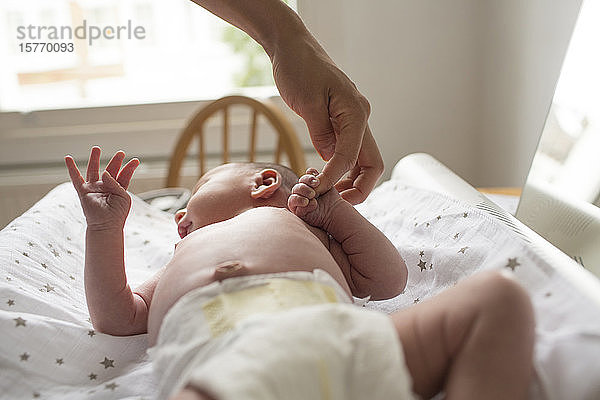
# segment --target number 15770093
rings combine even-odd
[[[24,43],[19,43],[20,52],[30,53],[31,52],[74,52],[74,43],[70,42],[69,43],[61,42],[62,43],[54,42],[26,42]]]

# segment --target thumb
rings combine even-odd
[[[336,139],[334,129],[330,119],[328,111],[326,107],[324,107],[317,112],[313,112],[309,115],[302,115],[307,125],[312,143],[315,149],[323,160],[329,160],[334,154]]]
[[[328,161],[324,167],[323,171],[317,176],[321,183],[315,190],[318,194],[322,194],[335,185],[342,177],[347,172],[352,169],[356,165],[365,129],[366,121],[348,117],[348,121],[342,121],[339,125],[339,132],[335,146],[334,154]]]
[[[108,191],[113,194],[121,196],[127,196],[126,190],[115,180],[109,172],[105,170],[102,174],[102,181]]]

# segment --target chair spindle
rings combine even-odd
[[[199,177],[200,177],[204,174],[205,170],[205,165],[204,132],[204,125],[200,125],[198,133],[198,142],[199,170],[200,174]]]
[[[250,142],[250,148],[249,161],[254,163],[255,159],[256,143],[257,118],[257,114],[256,110],[253,110],[252,117],[251,125]]]
[[[223,110],[223,163],[225,163],[229,162],[229,126],[228,122],[229,118],[229,107],[225,107]]]

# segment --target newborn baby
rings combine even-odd
[[[204,399],[263,398],[311,399],[315,398],[382,399],[433,395],[445,386],[447,394],[460,393],[474,398],[486,393],[518,398],[525,394],[531,365],[531,308],[522,289],[510,279],[497,274],[484,274],[447,291],[446,297],[411,308],[425,314],[418,318],[413,311],[388,316],[351,305],[353,296],[386,299],[400,294],[408,281],[406,265],[391,242],[362,216],[333,189],[317,198],[314,189],[319,183],[315,169],[298,179],[290,169],[274,164],[240,163],[226,164],[207,172],[198,182],[186,209],[175,214],[181,239],[170,262],[153,277],[132,292],[127,282],[124,265],[123,228],[132,201],[126,191],[139,160],[133,159],[121,169],[125,153],[117,152],[99,177],[100,148],[92,148],[85,181],[70,156],[65,158],[70,177],[79,195],[88,226],[86,234],[85,290],[92,323],[101,332],[116,335],[149,334],[151,355],[159,378],[159,399],[168,397]],[[511,313],[489,313],[483,316],[479,309],[500,305]],[[491,345],[498,359],[482,359],[481,351]],[[474,301],[460,294],[460,289],[478,292]],[[498,391],[498,380],[509,386],[509,392]],[[486,379],[476,377],[483,372],[493,374]],[[466,379],[460,368],[473,374]],[[449,316],[455,306],[462,310]]]
[[[252,275],[321,269],[331,276],[343,289],[347,296],[368,297],[372,299],[386,299],[399,294],[405,287],[407,276],[406,266],[391,242],[333,190],[316,200],[312,186],[317,187],[316,169],[298,179],[292,170],[276,165],[233,163],[217,167],[200,178],[186,209],[176,213],[175,218],[182,241],[177,244],[173,258],[156,279],[143,286],[139,293],[149,304],[152,297],[152,305],[148,319],[148,329],[151,343],[155,340],[164,315],[182,295],[196,288],[205,286],[215,281],[242,275]]]

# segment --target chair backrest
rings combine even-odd
[[[193,138],[198,135],[199,142],[198,155],[200,177],[205,172],[204,123],[217,112],[222,112],[223,120],[223,134],[222,141],[223,149],[222,160],[224,164],[230,161],[229,108],[233,106],[242,105],[250,107],[251,111],[250,131],[248,161],[253,162],[256,156],[257,130],[257,123],[260,115],[264,115],[278,135],[276,147],[274,151],[274,163],[281,163],[282,152],[285,152],[290,163],[289,167],[300,176],[304,173],[306,166],[303,151],[294,129],[291,124],[277,107],[270,103],[243,96],[227,96],[213,102],[202,109],[192,118],[180,135],[173,153],[171,157],[166,187],[174,187],[179,185],[180,172],[183,162]]]

